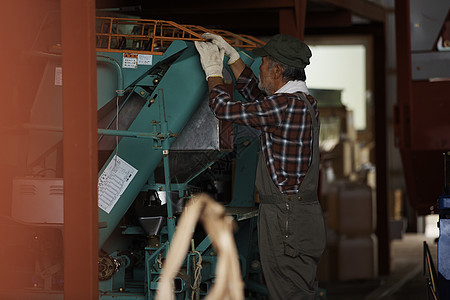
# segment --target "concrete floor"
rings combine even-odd
[[[327,293],[326,300],[401,300],[405,299],[410,300],[423,300],[427,299],[426,277],[423,274],[423,242],[426,241],[430,249],[436,269],[437,267],[437,245],[434,238],[427,237],[423,234],[411,234],[409,233],[404,235],[401,240],[393,240],[391,243],[391,273],[387,276],[381,276],[375,279],[351,281],[347,282],[336,282],[320,283],[321,288],[325,289]]]

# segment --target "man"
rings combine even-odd
[[[317,102],[308,92],[305,82],[306,78],[304,68],[308,65],[311,54],[309,47],[301,41],[289,35],[276,35],[263,47],[253,50],[253,55],[262,56],[262,63],[260,67],[259,82],[249,67],[241,60],[238,52],[219,36],[207,33],[202,36],[211,42],[195,42],[207,80],[210,92],[210,107],[218,118],[253,127],[262,132],[261,139],[262,151],[260,152],[256,179],[256,186],[260,195],[258,231],[259,248],[263,271],[270,299],[314,299],[317,291],[316,271],[319,260],[325,246],[325,228],[321,209],[317,195],[317,190],[319,171],[319,123]],[[228,63],[236,79],[236,88],[248,102],[233,101],[223,84],[222,71],[224,54],[229,57]]]

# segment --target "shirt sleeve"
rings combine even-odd
[[[258,80],[250,68],[246,66],[240,76],[236,81],[236,90],[249,102],[257,101],[258,100],[262,100],[265,96],[264,92],[258,88]]]
[[[212,89],[210,93],[209,104],[217,118],[235,123],[241,125],[247,125],[266,132],[275,132],[278,128],[284,118],[284,114],[288,104],[288,97],[284,94],[277,94],[263,98],[264,99],[252,102],[235,101],[231,100],[231,97],[224,85],[218,85]]]

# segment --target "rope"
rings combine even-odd
[[[163,264],[162,259],[162,254],[160,253],[156,261],[158,264],[159,269],[161,269]]]
[[[197,294],[198,297],[196,298],[199,298],[199,288],[201,281],[202,261],[202,257],[200,252],[198,251],[194,251],[192,252],[198,255],[198,260],[195,265],[194,276],[194,281],[191,287],[192,290],[191,299],[194,300],[195,295]]]
[[[200,219],[208,235],[217,254],[216,278],[213,286],[204,300],[244,300],[244,285],[241,274],[238,255],[233,235],[233,229],[234,221],[232,217],[225,215],[225,208],[206,194],[199,195],[194,195],[186,205],[185,209],[179,221],[162,269],[156,296],[156,300],[172,299],[174,297],[173,288],[173,280],[182,264],[185,259],[189,246],[197,221]],[[194,277],[200,273],[199,263],[197,265]],[[198,278],[194,279],[194,285],[199,283],[201,279],[199,275]]]

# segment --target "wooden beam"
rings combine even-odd
[[[97,179],[97,102],[96,75],[95,28],[95,0],[61,0],[62,50],[63,92],[63,120],[64,188],[64,300],[98,299],[98,224]]]
[[[351,12],[346,10],[331,12],[316,12],[308,13],[306,17],[305,24],[305,28],[328,28],[343,27],[347,27],[352,26]]]
[[[410,6],[408,0],[396,0],[395,15],[396,39],[397,82],[397,99],[398,119],[396,120],[395,127],[396,138],[398,139],[398,147],[402,150],[406,148],[409,149],[411,145],[411,131],[409,119],[409,107],[412,96],[412,81],[411,58],[411,47],[410,18]]]
[[[382,6],[375,3],[369,1],[359,0],[308,0],[310,1],[320,3],[326,3],[331,4],[337,7],[351,11],[354,14],[367,19],[374,21],[381,22],[385,22],[385,10]]]
[[[220,12],[213,14],[203,12],[199,12],[195,14],[173,13],[156,13],[153,11],[145,11],[142,17],[149,19],[154,19],[158,18],[173,21],[179,24],[193,24],[203,26],[207,28],[219,28],[232,31],[237,34],[242,33],[248,34],[257,31],[263,34],[270,34],[274,31],[278,32],[278,12],[274,11],[258,11],[251,14],[247,12],[237,12],[232,14]],[[260,21],[264,19],[264,23]]]
[[[280,33],[289,34],[298,38],[302,40],[304,39],[305,19],[306,13],[306,6],[307,0],[295,0],[293,8],[283,8],[279,9],[279,27]]]
[[[204,0],[196,1],[185,1],[175,0],[170,2],[170,7],[165,1],[155,1],[147,2],[141,1],[140,4],[143,9],[149,9],[157,11],[188,12],[206,11],[204,10],[226,11],[256,9],[270,9],[294,7],[295,0],[261,0],[257,1],[251,0],[230,0],[226,2],[216,1],[208,1]],[[110,0],[97,0],[97,8],[106,8],[127,7],[136,5],[136,1]]]
[[[387,142],[386,135],[387,137],[386,98],[386,80],[385,76],[386,72],[385,42],[385,28],[384,24],[377,24],[378,30],[373,32],[374,42],[374,47],[373,51],[374,55],[373,67],[374,88],[375,122],[375,143],[376,187],[376,217],[377,222],[376,233],[378,240],[378,267],[379,275],[388,275],[390,272],[390,240],[388,204],[388,161]]]

